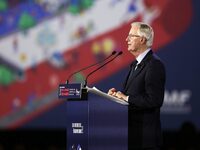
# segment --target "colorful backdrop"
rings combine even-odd
[[[123,55],[91,76],[88,81],[89,86],[95,86],[106,92],[111,86],[120,89],[125,77],[130,64],[134,59],[127,51],[127,44],[125,40],[130,28],[130,23],[134,21],[143,21],[152,25],[155,31],[155,36],[153,49],[161,58],[164,62],[166,67],[167,77],[164,104],[161,110],[162,127],[166,130],[175,130],[181,128],[184,122],[191,122],[196,128],[200,129],[199,108],[200,103],[199,98],[199,81],[200,72],[198,60],[200,55],[199,46],[198,47],[200,31],[199,25],[200,11],[198,7],[200,4],[199,0],[164,0],[160,1],[152,0],[62,0],[58,1],[38,0],[30,0],[24,1],[13,0],[9,1],[5,0],[0,0],[0,125],[1,129],[12,128],[66,128],[66,108],[67,102],[57,98],[57,91],[59,83],[65,83],[71,73],[81,68],[101,60],[108,56],[113,51],[124,51]],[[123,138],[127,136],[124,132],[127,128],[127,108],[116,103],[104,100],[91,94],[90,98],[91,124],[94,136],[100,135],[101,131],[113,136],[121,134]],[[95,68],[92,68],[76,74],[70,80],[70,82],[83,82],[86,75]]]

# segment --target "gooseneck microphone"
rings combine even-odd
[[[109,55],[109,56],[102,60],[96,63],[85,67],[75,72],[74,72],[68,76],[66,83],[67,84],[68,84],[71,77],[77,73],[87,69],[101,63],[105,61],[118,52],[114,51]]]
[[[122,51],[121,51],[117,53],[117,55],[102,65],[91,72],[86,76],[84,86],[85,88],[87,85],[87,81],[90,76],[97,71],[109,63],[115,59],[123,53]]]

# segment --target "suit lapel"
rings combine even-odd
[[[124,88],[125,90],[123,91],[126,91],[130,85],[132,81],[137,77],[135,76],[138,76],[145,66],[147,62],[148,62],[151,57],[152,53],[153,54],[152,50],[147,53],[147,54],[141,62],[142,63],[138,64],[137,68],[134,72],[132,76],[128,81],[128,79],[130,72],[130,70],[128,76],[126,79],[125,85]]]
[[[140,62],[142,63],[138,64],[137,69],[135,70],[133,75],[131,79],[136,77],[141,71],[144,67],[145,63],[144,62]]]
[[[137,69],[135,70],[132,76],[128,81],[125,87],[125,90],[127,90],[127,89],[131,84],[131,83],[136,77],[137,76],[138,76],[140,72],[141,72],[145,65],[143,62],[142,64],[138,65]]]
[[[135,61],[132,62],[130,66],[129,72],[126,77],[125,81],[123,85],[123,89],[125,89],[126,86],[129,79],[130,74],[133,67],[135,68],[135,67],[137,63],[136,59]]]

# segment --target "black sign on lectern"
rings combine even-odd
[[[88,95],[87,93],[87,89],[82,87],[82,84],[78,83],[74,83],[70,84],[61,84],[59,85],[58,94],[59,99],[63,98],[69,100],[87,100]]]

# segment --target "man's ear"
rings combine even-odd
[[[145,44],[147,40],[146,39],[145,37],[141,37],[140,42],[143,44]]]

